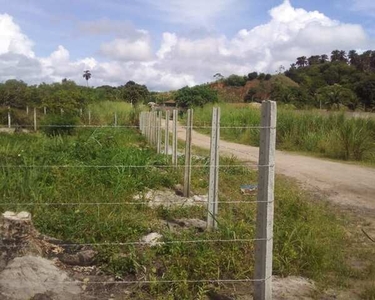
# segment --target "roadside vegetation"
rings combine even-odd
[[[370,164],[375,164],[375,120],[371,118],[354,118],[346,116],[344,113],[322,113],[318,111],[299,111],[280,106],[278,110],[277,127],[277,149],[283,150],[303,152],[334,159],[358,161]],[[227,104],[220,104],[221,108],[221,126],[225,127],[248,126],[256,126],[260,124],[260,109],[249,105],[240,107]],[[255,146],[259,146],[259,130],[255,129],[229,128],[225,128],[221,130],[221,137],[226,140],[233,141],[244,144]],[[210,125],[212,110],[212,106],[208,105],[203,108],[197,108],[194,112],[195,126],[206,125]]]
[[[163,236],[163,241],[215,239],[254,239],[255,214],[254,196],[242,196],[239,189],[241,183],[257,183],[257,173],[242,166],[233,158],[222,158],[223,167],[220,173],[220,201],[244,201],[249,203],[220,204],[219,230],[215,232],[200,232],[193,229],[172,232],[161,222],[181,218],[196,218],[204,220],[207,214],[204,207],[151,208],[144,204],[130,205],[134,196],[149,189],[173,188],[177,183],[182,183],[183,169],[166,169],[161,166],[169,163],[165,156],[156,154],[134,128],[79,128],[71,132],[19,134],[0,134],[0,212],[11,210],[31,212],[37,228],[44,234],[55,237],[67,242],[80,243],[135,242],[150,232],[160,232]],[[164,244],[156,247],[132,246],[106,246],[96,247],[100,254],[97,262],[104,271],[124,280],[145,280],[156,281],[150,285],[134,286],[133,298],[146,299],[200,299],[209,291],[227,291],[232,289],[231,285],[203,283],[188,283],[184,280],[221,279],[244,279],[253,277],[253,242],[235,242],[229,243]],[[348,236],[345,219],[328,205],[313,200],[293,183],[282,177],[277,177],[276,186],[274,273],[281,276],[299,275],[314,279],[322,289],[326,287],[350,287],[353,280],[360,280],[361,274],[356,274],[347,263],[348,257],[358,257],[361,253],[366,261],[369,255],[351,246],[354,241]],[[207,194],[209,168],[193,168],[192,181],[194,191],[199,194]],[[193,164],[208,165],[208,160],[204,156],[195,158]],[[172,284],[157,284],[157,280],[183,280]],[[91,168],[86,166],[106,166],[123,165],[115,168]],[[130,114],[125,124],[135,124]],[[129,107],[122,107],[125,115],[130,113]],[[127,165],[148,166],[145,168],[132,168]],[[103,111],[99,107],[91,107],[92,111]],[[58,205],[65,203],[77,203],[74,205]],[[107,120],[105,115],[97,121]],[[370,293],[363,289],[364,295]],[[185,160],[181,156],[180,164]]]

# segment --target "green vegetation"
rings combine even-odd
[[[175,94],[175,99],[179,107],[183,107],[183,108],[195,106],[202,106],[208,103],[214,103],[218,101],[218,97],[217,92],[207,85],[201,85],[190,88],[186,87],[179,89]]]
[[[173,233],[160,221],[183,217],[206,219],[206,210],[202,207],[150,208],[146,205],[131,205],[126,203],[134,202],[133,196],[148,189],[171,188],[177,183],[182,183],[183,168],[165,170],[162,166],[168,163],[166,158],[148,147],[142,137],[134,130],[121,128],[101,129],[80,128],[70,135],[18,134],[0,134],[0,204],[0,210],[27,210],[32,213],[37,227],[42,233],[70,242],[88,243],[123,242],[138,241],[142,236],[151,232],[161,232],[164,241],[214,239],[250,239],[254,237],[255,206],[252,202],[255,196],[242,196],[239,190],[239,183],[256,182],[257,176],[256,172],[237,166],[239,162],[232,158],[222,158],[221,163],[227,166],[220,171],[220,201],[242,200],[250,203],[224,204],[220,206],[219,228],[218,232],[199,232],[192,229]],[[274,273],[282,276],[301,275],[314,279],[323,285],[344,284],[345,274],[351,270],[345,263],[345,255],[340,250],[348,245],[342,221],[335,216],[327,205],[314,203],[291,182],[279,177],[276,186],[275,240]],[[97,248],[100,254],[99,264],[106,272],[131,280],[139,279],[156,280],[244,279],[253,277],[253,243],[249,242],[227,243],[167,244],[152,248],[137,246],[102,246]],[[204,283],[189,284],[182,282],[173,284],[152,284],[136,290],[136,297],[195,299],[202,297],[209,290],[229,290],[229,286]],[[207,193],[209,168],[193,168],[192,180],[193,190],[199,193]],[[192,163],[206,165],[209,160],[197,157]],[[93,165],[100,166],[118,165],[114,168],[86,168]],[[128,165],[148,166],[142,169],[125,167]],[[61,203],[80,203],[71,206]],[[76,167],[52,167],[60,165]],[[101,111],[99,106],[91,109]],[[32,207],[26,203],[37,203]],[[88,203],[100,203],[95,206]],[[109,205],[104,203],[119,203]]]
[[[277,148],[283,150],[306,152],[329,158],[347,160],[361,161],[375,165],[375,120],[371,119],[354,118],[346,117],[344,113],[334,113],[324,114],[318,111],[296,111],[280,107],[278,111],[277,138]],[[234,107],[229,104],[221,104],[222,109],[221,126],[256,126],[260,124],[260,111],[256,108],[248,106],[242,107]],[[259,130],[249,129],[222,129],[221,134],[222,138],[240,143],[258,146],[259,140]],[[211,105],[200,109],[196,109],[194,113],[195,125],[204,124],[210,124],[212,109]]]
[[[131,103],[135,105],[148,102],[150,98],[149,92],[146,86],[138,84],[132,81],[127,82],[125,85],[117,87],[105,86],[94,88],[85,87],[77,85],[74,81],[65,79],[60,83],[34,85],[28,86],[25,82],[14,80],[9,80],[0,84],[0,107],[6,107],[10,106],[13,109],[20,109],[25,110],[26,106],[40,108],[47,107],[48,112],[52,112],[59,113],[61,108],[65,111],[75,110],[86,107],[89,104],[101,101],[115,101]]]

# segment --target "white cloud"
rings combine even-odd
[[[102,44],[100,48],[100,53],[109,58],[121,61],[146,61],[152,59],[152,51],[149,38],[147,37],[133,41],[126,39],[116,39],[110,42]]]
[[[269,11],[270,18],[267,23],[251,28],[241,29],[232,38],[224,35],[212,36],[208,34],[204,36],[184,36],[171,32],[164,32],[158,51],[152,51],[150,34],[146,31],[132,28],[128,33],[100,46],[100,52],[108,61],[99,61],[92,57],[73,60],[67,48],[60,46],[47,57],[36,57],[32,50],[32,43],[9,15],[0,15],[0,81],[12,78],[22,79],[31,83],[58,81],[64,78],[74,79],[77,83],[85,84],[81,73],[86,69],[91,69],[93,76],[89,83],[94,86],[105,84],[119,85],[131,80],[147,85],[151,89],[161,90],[176,89],[186,85],[191,85],[211,81],[213,74],[219,72],[224,75],[237,74],[246,74],[251,71],[274,72],[281,64],[288,67],[298,56],[329,53],[334,49],[368,49],[375,46],[360,25],[342,23],[331,19],[319,12],[293,8],[288,0]],[[102,22],[96,27],[91,24],[87,25],[85,30],[91,34],[117,34],[117,23],[108,20]],[[217,16],[217,12],[205,12],[205,1],[182,1],[178,0],[171,9],[177,10],[185,7],[203,10],[202,15],[206,14],[208,19]],[[219,0],[217,4],[221,11],[230,1]],[[158,5],[165,5],[169,0],[162,0]]]
[[[32,41],[25,35],[21,31],[19,26],[14,22],[12,17],[7,14],[0,14],[0,54],[8,53],[8,52],[26,55],[29,57],[33,57],[34,55],[33,51],[31,50],[33,45]]]

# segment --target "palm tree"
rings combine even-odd
[[[89,70],[85,70],[87,71],[84,71],[83,76],[83,78],[85,78],[87,82],[87,88],[88,86],[88,81],[91,77],[92,75],[90,71]]]
[[[342,50],[339,52],[339,61],[347,63],[347,61],[346,52]]]
[[[300,56],[302,57],[298,57],[296,63],[296,65],[300,66],[298,67],[303,67],[307,65],[308,64],[307,59],[305,56]]]
[[[327,62],[329,58],[328,59],[328,55],[324,54],[320,56],[320,63],[326,63]]]
[[[339,61],[341,56],[340,50],[335,50],[331,52],[331,62]]]

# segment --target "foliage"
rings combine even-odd
[[[286,75],[299,84],[301,89],[305,90],[307,94],[314,96],[323,93],[324,102],[328,102],[328,108],[342,104],[353,110],[360,108],[367,110],[372,110],[375,106],[375,78],[373,73],[375,72],[375,51],[367,51],[359,55],[355,50],[351,50],[348,54],[342,50],[335,50],[331,53],[329,61],[328,55],[314,55],[308,58],[304,56],[298,57],[295,64],[291,65],[290,69],[285,72]],[[329,97],[325,91],[332,93],[336,93],[337,97]],[[338,91],[339,88],[335,85],[341,86],[341,91]],[[317,106],[319,101],[315,101],[315,106]],[[303,98],[302,101],[306,102]]]
[[[258,73],[256,72],[251,72],[253,73],[249,73],[248,76],[248,80],[251,81],[255,79],[257,79],[258,75]]]
[[[224,78],[224,83],[228,86],[236,86],[238,87],[243,86],[245,85],[247,81],[247,77],[245,76],[241,76],[233,74],[231,75],[225,79]]]
[[[183,88],[178,90],[175,95],[175,99],[178,105],[179,106],[184,108],[187,107],[202,106],[208,103],[214,103],[218,101],[218,92],[207,85],[200,85],[191,88],[187,86]]]
[[[277,148],[282,150],[299,151],[310,153],[320,156],[336,159],[362,161],[371,164],[375,164],[375,120],[370,118],[367,119],[348,117],[343,113],[330,112],[326,113],[318,111],[296,111],[279,106],[278,110],[277,131]],[[250,106],[236,107],[229,104],[221,104],[222,108],[221,123],[222,126],[257,126],[260,122],[260,111]],[[224,139],[250,145],[258,146],[259,140],[259,132],[255,130],[237,129],[227,129],[222,131],[221,135]],[[210,105],[203,108],[195,110],[194,117],[197,122],[210,123],[211,109]],[[292,102],[287,105],[294,104],[299,102]]]
[[[345,88],[338,84],[334,84],[334,85],[321,88],[316,92],[318,96],[328,108],[333,109],[340,109],[340,105],[344,105],[349,106],[349,104],[354,105],[357,103],[357,97],[355,93],[349,89]]]
[[[41,123],[41,129],[47,136],[68,135],[72,135],[75,130],[75,126],[79,124],[79,118],[77,115],[70,113],[71,114],[64,113],[63,115],[59,114],[49,114],[45,116]]]
[[[128,81],[125,85],[120,87],[121,94],[123,99],[127,102],[131,103],[131,104],[136,106],[140,103],[146,103],[148,102],[150,98],[150,94],[146,86],[138,84],[133,81]]]

